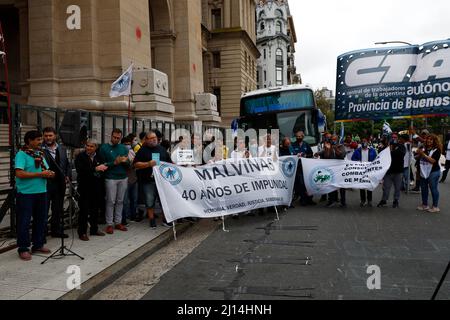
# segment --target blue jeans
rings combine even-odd
[[[439,169],[438,171],[432,172],[429,177],[428,179],[421,178],[420,183],[421,183],[422,203],[424,206],[428,206],[429,187],[431,191],[433,202],[433,206],[437,208],[439,203],[439,192],[438,187],[440,175],[441,173]]]
[[[130,219],[132,220],[136,218],[136,214],[138,199],[138,183],[136,182],[132,184],[129,184],[126,192],[124,200],[123,215],[122,219]]]
[[[18,193],[16,199],[17,221],[17,244],[19,253],[28,252],[32,241],[33,245],[33,249],[40,249],[44,247],[46,236],[46,231],[48,214],[47,205],[47,193],[39,194],[24,194]],[[32,238],[30,242],[29,232],[31,220],[33,217],[32,228]]]

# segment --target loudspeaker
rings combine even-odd
[[[68,147],[79,148],[83,147],[88,138],[88,134],[89,116],[88,112],[81,111],[77,110],[66,111],[62,122],[59,131],[59,135],[64,145]]]

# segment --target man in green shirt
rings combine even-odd
[[[29,262],[32,258],[30,251],[31,241],[33,244],[32,253],[51,254],[50,250],[44,247],[46,226],[47,222],[47,179],[54,179],[55,173],[49,170],[48,164],[45,160],[41,147],[43,139],[41,133],[37,131],[31,131],[26,133],[25,138],[25,146],[22,150],[18,152],[15,158],[15,169],[17,196],[16,199],[17,221],[17,240],[18,252],[21,259]],[[32,239],[30,242],[29,232],[29,228],[32,216],[33,218],[32,235]]]
[[[122,223],[122,215],[124,199],[128,184],[127,170],[130,166],[130,161],[128,157],[129,150],[124,145],[120,144],[122,137],[122,131],[118,129],[114,129],[111,135],[111,143],[103,145],[100,150],[100,157],[104,165],[108,168],[105,172],[106,204],[106,219],[107,225],[106,234],[114,234],[114,224],[116,229],[122,231],[128,231],[126,227]]]

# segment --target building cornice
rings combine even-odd
[[[247,31],[239,27],[234,27],[236,28],[228,28],[218,29],[210,31],[211,33],[212,39],[239,38],[243,39],[253,52],[256,58],[259,58],[261,55],[256,45],[256,44],[249,35]]]

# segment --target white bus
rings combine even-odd
[[[325,131],[325,118],[322,112],[317,108],[313,91],[311,87],[303,85],[290,85],[287,86],[264,89],[246,93],[241,97],[241,106],[240,117],[238,120],[239,127],[245,131],[249,129],[253,129],[257,130],[264,129],[278,129],[280,132],[280,141],[285,137],[290,137],[294,143],[296,131],[304,131],[305,135],[305,141],[313,147],[317,147],[320,142],[320,134]]]

